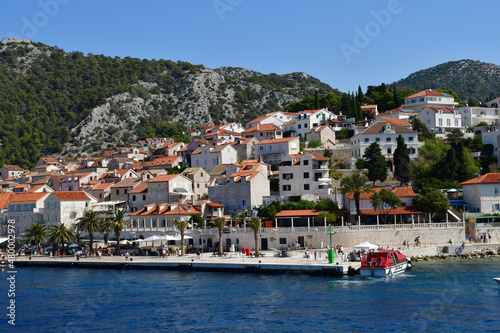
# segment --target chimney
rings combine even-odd
[[[259,124],[256,125],[256,129],[258,132],[259,128]]]

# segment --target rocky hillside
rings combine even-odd
[[[416,72],[397,82],[398,89],[409,89],[414,93],[428,88],[445,90],[450,89],[456,92],[460,99],[465,102],[471,99],[483,103],[493,98],[500,96],[500,66],[483,62],[470,60],[462,60],[448,62],[426,69]]]
[[[236,121],[244,123],[266,112],[282,109],[285,105],[313,95],[315,90],[322,94],[340,92],[304,73],[295,73],[283,75],[258,73],[247,69],[228,67],[212,69],[179,61],[159,60],[142,60],[128,57],[122,58],[65,51],[58,48],[23,40],[4,40],[0,44],[0,98],[0,115],[6,120],[0,126],[0,138],[4,144],[0,149],[0,165],[11,163],[30,167],[40,155],[62,154],[71,156],[95,154],[124,145],[129,145],[146,136],[170,136],[180,138],[186,127]],[[24,134],[24,127],[32,128]],[[8,149],[14,145],[22,149]]]

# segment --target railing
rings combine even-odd
[[[464,228],[465,226],[463,222],[450,222],[448,223],[444,222],[442,223],[422,223],[408,224],[404,224],[374,225],[356,225],[344,227],[350,231],[359,230],[390,230],[413,229],[425,229],[460,228]],[[336,227],[342,229],[343,227]]]

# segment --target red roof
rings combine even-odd
[[[394,191],[397,197],[413,197],[416,195],[411,187],[395,187]],[[360,199],[361,200],[363,200],[370,199],[373,193],[374,192],[378,192],[382,189],[390,190],[394,190],[390,188],[372,188],[373,192],[371,193],[365,193],[361,194]],[[350,199],[352,200],[353,199],[353,195],[351,193],[349,193],[345,195]]]
[[[165,182],[169,181],[178,176],[180,175],[178,174],[168,174],[166,175],[161,175],[154,178],[148,181],[148,183],[153,182]]]
[[[406,125],[411,125],[411,123],[405,120],[389,117],[380,117],[383,119],[393,124]]]
[[[462,185],[485,184],[496,183],[500,183],[500,173],[487,173],[487,174],[468,180],[461,183],[459,184]]]
[[[443,113],[447,113],[452,114],[457,110],[455,108],[445,107],[433,106],[431,106],[428,108],[437,113],[440,111]]]
[[[301,217],[312,216],[316,216],[320,213],[316,210],[284,210],[274,215],[277,217]]]
[[[281,129],[275,125],[273,124],[260,124],[246,130],[242,132],[242,134],[246,133],[262,131],[277,131],[275,130],[281,131]]]
[[[9,203],[16,203],[31,202],[35,202],[50,194],[47,192],[42,192],[40,193],[25,193],[17,194],[9,200]]]
[[[400,215],[417,214],[421,214],[422,212],[413,207],[397,207],[393,209],[390,209],[388,214],[391,215]],[[381,210],[367,209],[361,209],[362,215],[381,215]]]
[[[11,200],[14,196],[15,194],[11,192],[6,192],[8,193],[0,193],[0,209],[6,209],[7,207],[7,201]]]
[[[419,92],[415,94],[409,96],[404,99],[406,99],[419,97],[424,96],[437,96],[448,97],[452,97],[454,96],[444,93],[434,90],[430,89],[426,89],[424,90]]]
[[[138,185],[133,189],[128,192],[131,194],[135,193],[139,193],[146,192],[147,191],[148,185],[147,183],[141,183]]]
[[[89,201],[91,200],[89,196],[83,191],[63,191],[59,192],[52,192],[59,200],[64,201]]]
[[[297,139],[300,137],[287,137],[289,138],[272,139],[260,141],[261,142],[256,143],[256,145],[269,144],[285,142],[287,142],[291,141],[295,139]]]

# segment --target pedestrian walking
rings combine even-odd
[[[127,262],[129,258],[129,255],[128,250],[125,254],[125,258]]]
[[[317,259],[317,251],[314,251],[314,258],[316,262]]]

